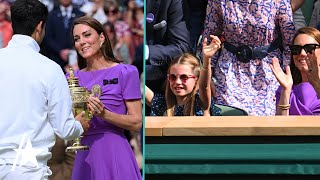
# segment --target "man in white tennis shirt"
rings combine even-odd
[[[79,115],[75,119],[71,111],[72,104],[69,90],[66,79],[59,65],[39,53],[41,43],[45,33],[45,24],[48,14],[47,8],[39,0],[16,0],[11,7],[11,15],[14,34],[7,47],[0,50],[0,180],[29,179],[27,180],[47,179],[51,172],[46,162],[52,157],[50,151],[55,142],[55,134],[64,139],[70,140],[80,136],[83,132],[82,124],[86,130],[88,127],[88,122],[83,118],[83,114]],[[35,156],[34,162],[30,156]]]

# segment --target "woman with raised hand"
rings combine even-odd
[[[274,74],[281,86],[276,92],[276,115],[320,115],[320,102],[319,98],[320,86],[319,66],[320,62],[320,33],[317,29],[310,27],[303,27],[297,31],[293,39],[293,43],[290,47],[292,57],[290,65],[286,67],[286,72],[283,71],[279,63],[278,58],[273,58],[271,68]]]

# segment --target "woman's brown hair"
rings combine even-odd
[[[294,45],[294,41],[298,35],[305,34],[313,38],[320,44],[320,34],[319,30],[316,29],[312,27],[305,27],[298,29],[293,38],[292,45]],[[302,79],[300,70],[295,66],[293,58],[293,55],[291,55],[290,68],[293,80],[293,84],[296,85],[302,82]]]
[[[73,30],[76,25],[81,24],[89,26],[95,30],[98,34],[102,34],[101,33],[105,36],[105,40],[103,44],[102,44],[100,48],[103,55],[106,60],[109,61],[120,63],[121,61],[115,58],[111,45],[110,41],[104,28],[101,24],[100,22],[93,18],[88,16],[83,16],[81,17],[76,19],[74,22],[71,30],[72,36],[73,38]],[[86,61],[77,51],[78,59],[78,65],[80,69],[82,69],[86,67],[87,65]]]

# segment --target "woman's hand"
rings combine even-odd
[[[308,57],[306,61],[309,69],[307,73],[306,72],[307,76],[309,82],[313,87],[317,93],[318,97],[320,97],[320,62],[320,57],[317,57],[315,53],[315,51],[313,51],[312,54],[309,54],[307,55]]]
[[[308,57],[306,61],[308,66],[308,72],[306,73],[308,78],[308,80],[313,86],[315,85],[319,85],[320,83],[320,57],[316,57],[315,51],[313,51],[312,54],[307,54]]]
[[[290,68],[288,65],[286,68],[286,72],[285,74],[280,66],[278,58],[274,57],[273,59],[272,57],[272,64],[270,66],[276,78],[280,84],[283,88],[284,90],[288,90],[291,91],[293,83],[292,75],[291,74]]]
[[[202,46],[203,59],[210,59],[217,51],[221,46],[221,42],[219,38],[217,36],[211,35],[210,34],[210,38],[213,40],[209,43],[211,44],[207,44],[207,38],[204,38],[204,40]]]
[[[104,108],[104,104],[102,103],[98,97],[89,97],[87,102],[89,103],[87,105],[90,111],[93,112],[94,115],[99,116],[103,116],[103,112],[104,113],[106,109]]]

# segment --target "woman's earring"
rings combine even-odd
[[[102,46],[103,42],[101,42],[100,44],[100,48]]]

